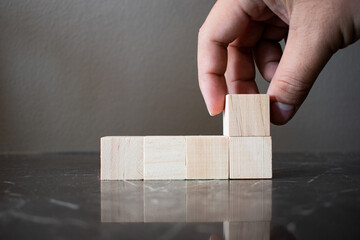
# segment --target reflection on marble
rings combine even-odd
[[[248,239],[269,239],[270,235],[270,226],[272,207],[272,180],[255,180],[241,181],[234,180],[230,181],[101,181],[101,222],[224,222],[224,233],[225,239],[239,239],[239,237],[245,237]]]
[[[136,182],[143,186],[143,198],[142,198],[144,206],[144,219],[141,221],[148,222],[186,222],[186,185],[185,181],[172,181],[168,182],[156,181],[141,182]],[[137,211],[137,208],[132,210]]]
[[[121,181],[111,181],[107,182],[101,182],[101,222],[136,222],[143,221],[144,217],[144,200],[143,185],[129,182]]]
[[[263,240],[270,239],[270,221],[257,221],[231,222],[225,221],[223,227],[225,240],[236,240],[240,239],[253,240]]]
[[[229,181],[188,181],[186,187],[187,187],[186,191],[187,209],[186,208],[187,220],[189,222],[220,222],[224,221],[228,219],[229,213]]]
[[[229,214],[229,221],[270,221],[272,212],[272,180],[251,181],[230,181],[230,189],[229,191],[231,196],[229,206],[230,211]]]
[[[230,181],[101,181],[101,222],[211,222],[234,221],[271,221],[272,193],[272,184],[271,180],[255,180],[241,181],[234,180]]]
[[[221,239],[269,239],[269,223],[271,240],[320,239],[334,240],[343,239],[360,239],[360,153],[358,154],[290,154],[274,155],[274,178],[270,181],[221,181],[101,182],[99,178],[99,155],[92,154],[0,155],[0,239],[125,239],[129,240],[144,239],[171,239],[178,240]]]

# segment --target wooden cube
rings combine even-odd
[[[186,145],[187,143],[186,152],[187,179],[228,179],[228,138],[223,136],[187,136],[186,139]]]
[[[230,94],[226,96],[226,101],[225,108],[223,116],[223,135],[228,136],[270,136],[270,100],[268,95],[264,94]]]
[[[146,136],[144,142],[144,180],[152,180],[175,179],[186,179],[186,168],[185,164],[186,150],[186,141],[185,137],[181,136]]]
[[[272,142],[271,137],[229,137],[230,179],[252,179],[256,178],[261,179],[272,178]]]
[[[143,179],[143,137],[105,137],[101,138],[101,172],[100,176],[101,180],[134,180]]]

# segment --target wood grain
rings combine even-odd
[[[228,171],[228,138],[223,136],[188,136],[186,139],[187,142],[186,153],[187,179],[228,179],[229,174]]]
[[[230,94],[226,96],[226,100],[225,109],[223,115],[223,135],[228,136],[270,136],[270,100],[268,95],[264,94]]]
[[[186,150],[186,141],[185,137],[181,136],[146,136],[144,142],[144,180],[154,180],[177,179],[186,179],[186,168],[185,164]]]
[[[143,179],[143,143],[144,137],[134,137],[120,136],[118,137],[105,137],[101,138],[101,171],[100,175],[101,180],[138,180]]]
[[[261,179],[272,178],[272,142],[271,137],[229,137],[230,178],[233,179]]]

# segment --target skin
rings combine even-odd
[[[267,93],[271,100],[271,122],[278,125],[285,124],[292,118],[307,96],[318,75],[330,58],[336,51],[349,45],[360,38],[360,0],[222,0],[218,0],[207,17],[199,32],[198,41],[198,73],[199,85],[210,115],[217,115],[223,111],[226,93],[234,94],[259,93],[255,80],[255,63],[264,79],[270,82]],[[283,53],[279,43],[284,38],[286,43]]]

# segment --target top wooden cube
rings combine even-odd
[[[234,137],[241,136],[270,136],[270,100],[268,94],[228,94],[226,97],[226,101],[224,113],[223,118],[223,134],[226,136],[230,136]]]

